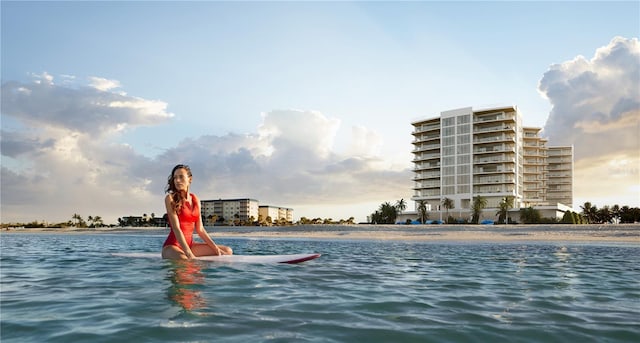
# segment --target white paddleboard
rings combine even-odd
[[[276,255],[233,255],[211,256],[204,256],[196,257],[196,259],[206,261],[230,263],[286,263],[291,264],[300,263],[320,257],[322,254],[313,253],[311,254],[298,254]],[[123,253],[112,253],[113,256],[127,257],[132,258],[154,258],[161,259],[162,257],[160,253],[148,252],[127,252]]]

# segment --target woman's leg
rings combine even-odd
[[[162,258],[165,259],[174,259],[178,260],[183,259],[187,259],[187,258],[183,251],[178,247],[174,245],[168,245],[163,247],[162,252]]]
[[[207,256],[216,255],[211,247],[204,243],[192,243],[194,244],[190,247],[192,251],[195,256]],[[221,251],[223,255],[232,255],[233,251],[230,247],[222,245],[217,245],[217,246]]]

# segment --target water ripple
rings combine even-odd
[[[391,342],[496,341],[525,342],[551,341],[612,342],[640,341],[640,247],[624,246],[521,244],[435,244],[414,242],[267,240],[238,239],[221,242],[232,245],[237,253],[290,253],[316,251],[324,254],[320,259],[297,265],[221,265],[200,262],[184,263],[147,259],[129,259],[109,255],[116,251],[153,251],[159,247],[164,237],[155,235],[52,235],[2,234],[1,239],[2,254],[0,258],[1,342],[28,342],[111,341],[115,340],[160,342],[180,341],[269,342]]]

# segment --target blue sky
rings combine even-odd
[[[543,96],[537,86],[553,65],[569,64],[581,55],[588,61],[616,37],[632,40],[640,35],[639,2],[131,2],[2,2],[2,93],[36,82],[48,82],[65,95],[66,110],[55,116],[37,115],[34,105],[20,111],[2,106],[3,150],[2,219],[32,219],[30,206],[38,206],[50,220],[64,220],[76,212],[97,214],[109,219],[130,214],[164,211],[161,199],[166,175],[174,163],[187,162],[207,169],[195,170],[194,190],[204,198],[253,197],[264,203],[295,208],[297,216],[365,219],[381,202],[411,198],[411,122],[453,108],[515,103],[523,114],[525,125],[544,127],[560,98]],[[622,170],[622,183],[634,188],[625,196],[576,185],[576,203],[640,205],[640,182],[633,155],[606,159],[613,152],[605,149],[595,157],[576,146],[576,166],[598,157]],[[96,88],[137,103],[116,122],[111,113],[91,110]],[[25,186],[20,197],[10,197],[8,179],[49,185],[38,190]],[[66,172],[93,176],[76,182],[53,187]],[[123,203],[101,199],[101,194],[116,194],[131,198]],[[72,200],[86,192],[96,199],[89,202]],[[266,141],[268,146],[281,148],[275,155],[259,146]],[[351,174],[335,170],[359,162]],[[42,108],[51,108],[51,98],[41,95]],[[70,198],[55,206],[51,202],[67,193]],[[134,172],[118,167],[95,167],[127,164]],[[355,176],[376,181],[369,187]],[[62,166],[44,172],[43,167],[58,163]],[[575,182],[583,182],[594,175],[587,173]],[[65,150],[76,157],[52,154]],[[274,180],[269,187],[264,186],[266,176]],[[599,124],[590,118],[584,126]],[[280,169],[275,160],[291,168]],[[199,156],[191,153],[204,148]]]

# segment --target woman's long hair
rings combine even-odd
[[[171,197],[172,201],[173,208],[178,214],[182,209],[183,205],[187,198],[189,194],[183,194],[183,192],[179,192],[176,188],[174,182],[174,174],[176,170],[181,169],[185,169],[189,177],[192,177],[192,172],[188,165],[178,164],[172,169],[171,173],[168,178],[168,183],[165,189],[165,193],[169,193]]]

